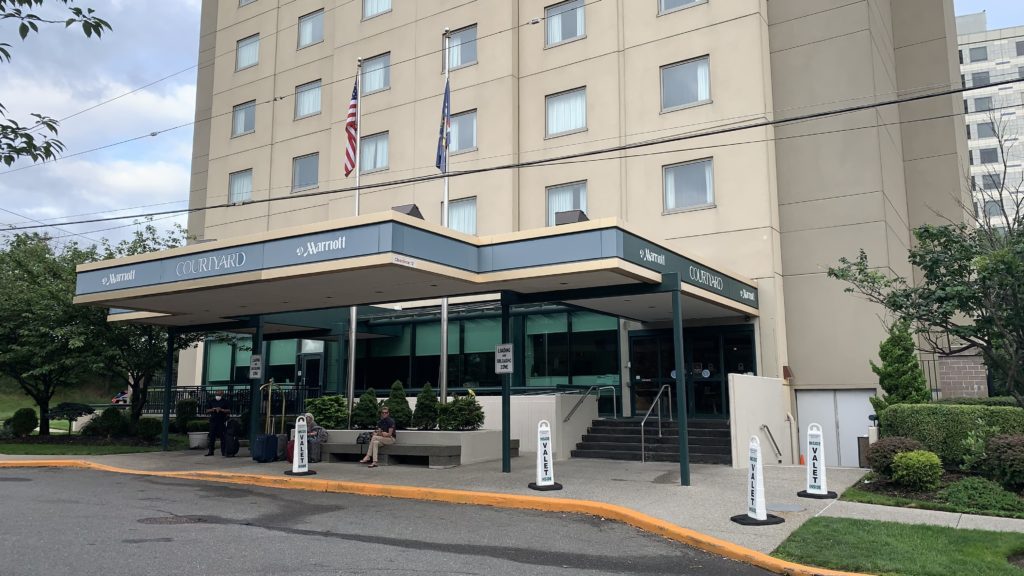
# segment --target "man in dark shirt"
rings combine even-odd
[[[208,452],[205,456],[212,456],[214,453],[216,439],[220,439],[223,446],[223,439],[226,428],[226,423],[230,413],[230,403],[222,394],[222,392],[217,391],[212,401],[208,405],[206,413],[210,415],[208,439]]]
[[[389,445],[395,443],[396,439],[396,427],[395,422],[390,416],[388,407],[384,406],[381,410],[381,418],[378,423],[373,436],[369,444],[366,457],[359,462],[364,463],[369,463],[368,467],[372,468],[378,466],[378,451],[380,444]]]

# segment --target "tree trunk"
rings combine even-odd
[[[40,411],[39,418],[39,436],[46,436],[50,435],[48,412],[49,412],[49,396],[45,394],[42,398],[38,398],[37,403]]]
[[[131,423],[133,428],[138,422],[148,401],[149,386],[152,379],[152,375],[133,375],[131,384],[130,385],[132,393],[131,402]]]

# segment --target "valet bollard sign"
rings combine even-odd
[[[538,423],[537,459],[536,482],[528,485],[530,489],[545,491],[562,489],[562,485],[554,481],[553,462],[553,450],[551,430],[549,421],[543,420]]]
[[[316,472],[309,469],[308,454],[308,427],[304,416],[300,416],[296,419],[292,469],[284,472],[288,475],[296,475],[300,476],[317,474]]]
[[[747,474],[747,488],[746,492],[747,514],[733,516],[730,520],[743,525],[766,525],[782,523],[783,519],[777,516],[768,514],[764,494],[764,480],[762,455],[759,438],[755,435],[750,438]]]
[[[806,449],[806,490],[798,492],[798,496],[807,498],[826,499],[837,498],[837,494],[827,490],[826,470],[822,427],[816,423],[808,425]]]

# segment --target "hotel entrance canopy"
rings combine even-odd
[[[113,308],[111,319],[180,328],[230,327],[252,317],[285,312],[422,300],[471,294],[514,293],[526,299],[541,297],[644,322],[671,321],[672,305],[663,281],[677,278],[685,319],[757,315],[758,295],[754,281],[733,275],[643,237],[613,218],[493,236],[469,236],[391,211],[225,240],[196,243],[186,247],[82,265],[78,269],[75,303]],[[266,325],[267,332],[288,330],[287,326]]]

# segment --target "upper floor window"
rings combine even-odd
[[[977,112],[988,111],[992,110],[993,105],[993,101],[992,97],[984,97],[980,98],[976,98],[974,101],[974,111]]]
[[[1024,66],[1022,66],[1018,68],[1018,77],[1022,79],[1024,79]]]
[[[987,47],[984,46],[980,47],[974,47],[970,48],[969,52],[970,56],[970,61],[975,62],[984,61],[988,59]]]
[[[579,38],[585,35],[584,0],[571,0],[545,8],[546,46],[551,46]]]
[[[381,14],[391,11],[392,6],[391,0],[363,0],[363,19],[368,19]]]
[[[362,173],[366,173],[383,170],[387,170],[389,164],[388,151],[388,132],[381,133],[361,138],[359,155]]]
[[[997,174],[984,174],[982,177],[982,186],[984,190],[998,190],[1002,188],[1002,183],[1001,176]]]
[[[319,153],[314,153],[304,156],[293,158],[293,173],[292,192],[314,188],[318,187]]]
[[[390,88],[390,53],[386,53],[375,57],[364,60],[362,65],[363,91],[364,95]]]
[[[239,0],[239,5],[240,7],[243,6],[250,4],[256,1],[257,0]]]
[[[475,235],[477,232],[476,221],[477,217],[476,202],[476,197],[466,198],[448,202],[448,228],[467,234]]]
[[[697,4],[707,2],[707,0],[659,0],[659,14],[670,12]]]
[[[586,88],[580,88],[554,95],[546,96],[546,133],[547,137],[582,131],[587,129]]]
[[[696,161],[672,165],[664,167],[664,195],[665,211],[670,212],[714,205],[713,180],[713,164],[711,159],[705,159]]]
[[[448,65],[449,69],[453,69],[477,63],[477,26],[474,25],[449,33],[448,58]]]
[[[1024,56],[1024,41],[1017,41],[1016,44],[1016,55],[1019,56]]]
[[[979,150],[979,159],[981,164],[998,163],[998,148],[986,148]]]
[[[317,80],[312,82],[298,86],[295,91],[295,107],[294,118],[298,119],[321,113],[321,80]]]
[[[995,132],[994,124],[991,122],[977,124],[977,138],[986,138],[995,137],[996,133]]]
[[[990,200],[985,202],[984,210],[985,214],[988,218],[998,218],[1004,215],[1003,203],[999,201]]]
[[[572,183],[554,186],[547,188],[547,226],[554,226],[556,222],[556,213],[573,210],[587,211],[587,185],[586,180]]]
[[[473,150],[477,148],[476,128],[477,130],[477,114],[476,110],[472,110],[451,116],[451,125],[449,147],[449,153],[455,153]]]
[[[253,132],[255,128],[255,111],[256,101],[251,101],[246,103],[238,105],[233,108],[232,119],[232,130],[231,134],[233,137]]]
[[[662,111],[666,111],[703,102],[710,101],[710,81],[709,60],[708,56],[697,59],[665,66],[661,68]]]
[[[253,184],[252,183],[252,168],[229,174],[229,204],[239,204],[251,200]]]
[[[972,84],[973,87],[984,86],[990,84],[990,75],[988,71],[984,72],[976,72],[971,74]]]
[[[299,18],[298,23],[298,50],[323,41],[324,10],[322,9]]]
[[[238,41],[236,47],[236,71],[256,65],[259,59],[259,35],[257,34]]]

